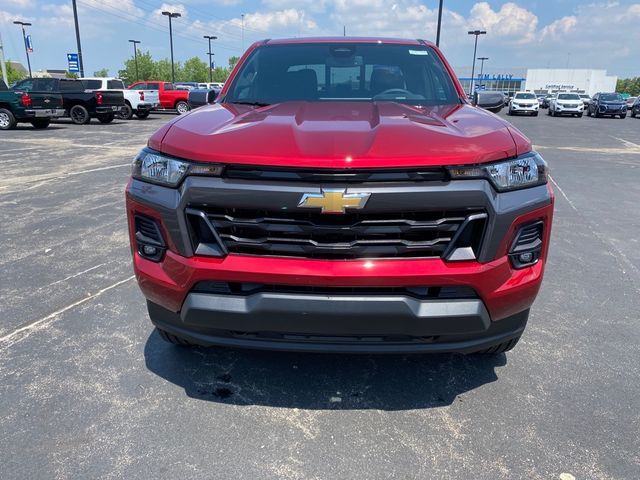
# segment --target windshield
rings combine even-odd
[[[573,94],[566,93],[562,94],[558,94],[558,99],[563,100],[581,100],[579,95],[577,94]]]
[[[443,64],[432,49],[423,45],[351,44],[326,43],[322,44],[301,44],[267,45],[256,49],[243,65],[233,82],[224,102],[241,103],[268,104],[289,101],[392,101],[414,104],[437,105],[460,103],[454,84]]]
[[[534,94],[530,93],[516,93],[514,98],[519,99],[535,99],[537,98]]]
[[[578,96],[580,96],[580,98],[585,99],[590,99],[590,96],[586,94],[582,94]]]
[[[600,96],[600,100],[605,101],[613,102],[618,101],[623,101],[623,99],[621,95],[613,93],[608,93],[610,94],[603,94]]]

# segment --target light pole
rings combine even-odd
[[[76,0],[72,0],[72,4],[74,17],[75,29],[78,54],[78,61],[80,72],[80,77],[84,77],[83,57],[82,54],[80,36],[78,17],[77,10]]]
[[[244,54],[244,21],[245,13],[241,14],[242,32],[242,51]]]
[[[473,95],[474,80],[475,70],[475,65],[477,50],[478,36],[488,33],[483,30],[475,30],[473,31],[468,31],[468,35],[475,35],[475,40],[473,60],[471,78],[471,83],[469,95]]]
[[[209,60],[210,84],[212,81],[212,58],[213,54],[211,50],[211,40],[215,40],[219,37],[216,36],[204,35],[203,38],[208,39],[208,43],[209,49],[208,54]]]
[[[479,79],[482,80],[483,72],[484,61],[490,59],[487,57],[479,57],[476,59],[481,61],[481,68],[480,72]]]
[[[18,21],[14,21],[13,23],[21,26],[26,55],[28,64],[29,76],[31,79],[32,75],[32,74],[29,55],[27,44],[26,32],[25,31],[25,26],[30,26],[33,24],[26,22]]]
[[[176,12],[163,11],[162,14],[168,17],[169,21],[170,42],[171,60],[172,79],[172,83],[175,83],[174,54],[173,53],[172,27],[172,18],[177,18],[181,17],[181,14]]]
[[[141,43],[141,41],[133,40],[128,40],[129,42],[133,44],[134,50],[134,57],[136,76],[136,82],[139,81],[139,75],[137,57],[137,44]]]
[[[440,0],[439,5],[438,17],[437,28],[436,42],[436,46],[439,47],[440,41],[441,26],[442,16],[443,4],[443,0]]]

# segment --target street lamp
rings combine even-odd
[[[442,19],[443,1],[444,0],[440,0],[439,3],[438,17],[437,28],[436,42],[436,46],[439,47],[440,41],[441,23]]]
[[[23,36],[23,40],[25,48],[25,51],[27,59],[29,72],[29,76],[31,79],[32,75],[29,54],[27,43],[27,39],[25,30],[25,26],[30,26],[33,24],[26,22],[18,21],[14,21],[13,23],[21,26]]]
[[[480,80],[482,80],[483,72],[484,61],[489,59],[489,57],[479,57],[476,59],[481,61],[481,69],[479,77]]]
[[[136,82],[139,81],[139,75],[137,57],[137,44],[141,43],[141,41],[133,40],[128,40],[129,42],[133,44],[134,50],[134,57],[136,76]]]
[[[204,35],[203,38],[208,39],[209,50],[208,53],[209,60],[210,84],[212,81],[212,58],[213,54],[211,51],[211,40],[215,40],[219,37],[215,36]]]
[[[176,12],[163,11],[161,15],[167,16],[169,20],[170,41],[171,59],[172,79],[172,83],[175,83],[174,54],[173,53],[172,27],[172,18],[177,18],[181,17],[181,14]]]
[[[483,30],[475,30],[473,31],[468,31],[468,35],[475,35],[475,40],[473,60],[472,70],[471,77],[471,83],[469,95],[473,95],[474,80],[475,70],[475,65],[477,50],[478,36],[488,33]]]

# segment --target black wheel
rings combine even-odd
[[[193,344],[186,340],[182,338],[175,335],[169,333],[161,329],[157,328],[156,329],[158,333],[163,340],[167,342],[175,345],[186,346],[193,346]]]
[[[0,108],[0,130],[8,130],[13,129],[17,126],[17,122],[12,112],[6,109]]]
[[[597,109],[594,109],[594,116],[597,118],[601,118],[602,116]]]
[[[114,120],[115,116],[116,115],[112,113],[109,113],[105,114],[98,114],[97,117],[100,123],[106,124],[110,123]]]
[[[134,114],[140,119],[145,119],[149,116],[150,112],[148,111],[139,111]]]
[[[189,105],[187,102],[183,101],[178,101],[175,106],[175,110],[176,109],[178,114],[181,115],[187,113],[190,109]]]
[[[630,115],[633,119],[634,118],[636,117],[636,114],[633,110]]]
[[[553,115],[552,114],[550,107],[548,110],[547,108],[547,115],[549,116]]]
[[[133,110],[130,104],[126,103],[125,105],[116,116],[120,119],[126,120],[130,120],[133,116]]]
[[[74,105],[70,110],[69,115],[73,123],[77,125],[82,125],[90,123],[90,116],[87,109],[81,105]]]
[[[533,113],[533,116],[537,117],[539,113],[538,111],[537,111]]]
[[[42,129],[46,128],[50,125],[51,121],[51,120],[47,118],[48,119],[38,119],[31,121],[31,123],[35,129]]]
[[[476,354],[498,354],[507,352],[513,349],[519,341],[520,337],[518,337],[512,339],[505,342],[501,343],[480,351],[474,352]]]
[[[583,113],[579,113],[577,116],[578,118],[582,118],[583,117]]]
[[[623,119],[626,118],[626,114],[618,116],[621,118],[619,119]]]

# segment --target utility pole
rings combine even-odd
[[[471,82],[469,96],[473,95],[474,84],[475,66],[476,57],[477,51],[478,36],[486,34],[487,32],[483,30],[475,30],[473,31],[468,31],[468,35],[475,35],[475,40],[473,60],[472,70],[471,77]]]
[[[480,72],[479,79],[482,80],[483,72],[484,61],[490,59],[487,57],[478,57],[477,59],[481,61],[481,68]]]
[[[212,79],[213,67],[212,56],[214,55],[211,50],[211,40],[215,40],[219,37],[216,36],[204,35],[203,38],[208,39],[208,43],[209,49],[208,53],[209,63],[209,70],[210,84],[213,80]]]
[[[79,26],[78,17],[77,11],[76,0],[72,0],[72,4],[74,17],[76,38],[77,43],[79,70],[80,68],[80,77],[84,77],[84,72],[82,51],[81,46]]]
[[[139,81],[138,61],[137,60],[137,44],[141,43],[141,41],[133,40],[127,40],[132,43],[134,48],[134,57],[136,76],[136,82]]]
[[[346,37],[346,25],[343,25],[343,37]]]
[[[437,25],[436,46],[439,47],[440,43],[441,26],[442,16],[443,4],[443,0],[439,0],[439,5],[438,18]]]
[[[13,23],[21,26],[24,46],[28,65],[29,75],[30,79],[32,76],[32,72],[30,62],[29,52],[27,43],[27,39],[25,30],[25,26],[30,26],[33,24],[26,22],[18,21],[14,21]]]
[[[2,78],[4,82],[8,87],[9,85],[8,78],[6,69],[6,65],[5,61],[4,52],[1,35],[0,33],[0,65],[2,73]]]
[[[172,18],[177,18],[181,17],[181,14],[176,12],[162,11],[162,15],[168,16],[169,20],[170,45],[171,55],[171,61],[172,79],[172,83],[175,83],[174,54],[173,53],[172,27]]]

